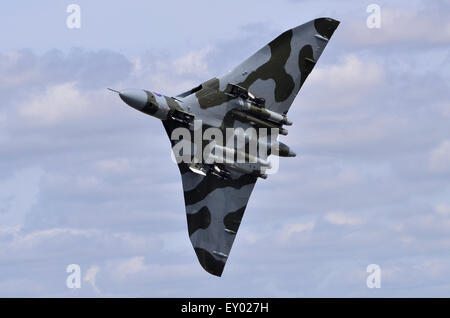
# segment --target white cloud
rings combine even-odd
[[[438,103],[438,108],[441,114],[446,117],[449,118],[450,118],[450,103],[440,103],[439,105]]]
[[[392,8],[385,6],[381,6],[381,28],[377,29],[369,29],[365,24],[365,20],[356,20],[347,26],[343,26],[346,39],[352,43],[357,43],[363,45],[385,45],[389,44],[394,45],[403,44],[422,45],[442,45],[450,43],[450,22],[448,12],[435,10],[426,10],[417,8]]]
[[[349,216],[342,212],[328,212],[324,217],[325,220],[330,223],[336,225],[351,225],[349,226],[359,225],[363,223],[363,222],[362,218]]]
[[[436,212],[444,216],[450,216],[450,205],[444,204],[437,204],[435,208]]]
[[[354,185],[361,182],[361,177],[359,173],[356,169],[347,167],[339,167],[339,170],[334,174],[329,176],[329,178],[318,180],[312,181],[317,184],[321,189],[336,188],[340,188],[344,186]]]
[[[134,86],[157,91],[168,96],[175,95],[192,88],[196,85],[198,85],[198,80],[194,77],[197,75],[204,80],[205,74],[201,71],[207,69],[207,65],[205,61],[200,60],[194,61],[194,57],[192,57],[192,62],[188,57],[183,57],[176,60],[166,57],[163,59],[157,56],[150,55],[137,58],[134,61],[133,77],[135,82]],[[199,73],[195,72],[195,67],[199,67]]]
[[[290,224],[285,227],[281,233],[280,237],[281,241],[282,242],[286,242],[290,240],[293,235],[301,234],[302,233],[309,232],[313,230],[315,226],[315,222],[311,220],[311,222],[304,223]]]
[[[62,240],[65,237],[76,236],[89,238],[98,233],[97,231],[93,230],[76,229],[66,228],[50,228],[52,229],[47,229],[33,232],[17,236],[14,242],[15,247],[26,248],[30,248],[44,244],[54,239]]]
[[[101,186],[102,182],[101,179],[96,176],[77,176],[75,179],[75,183],[77,186],[78,187],[82,189],[95,189]]]
[[[144,257],[142,256],[137,256],[122,262],[118,264],[114,272],[118,279],[126,279],[128,276],[136,274],[147,270],[148,268],[144,263]]]
[[[24,169],[17,171],[9,178],[0,181],[0,229],[22,227],[26,216],[34,205],[38,202],[38,197],[40,190],[40,182],[44,172],[41,168],[33,167],[29,167]],[[24,180],[28,181],[24,185]]]
[[[130,162],[128,158],[119,158],[115,159],[106,159],[98,161],[96,165],[101,169],[110,172],[120,174],[130,171],[131,167],[131,166]]]
[[[299,142],[321,149],[339,149],[339,151],[350,149],[360,151],[362,155],[363,148],[370,146],[375,150],[374,145],[379,148],[381,141],[385,142],[385,146],[389,145],[399,133],[404,131],[410,128],[408,119],[397,115],[386,115],[383,114],[371,117],[361,120],[352,120],[334,125],[326,125],[330,122],[326,119],[317,119],[314,129],[310,128],[310,135]],[[303,129],[307,132],[309,130]]]
[[[0,88],[8,89],[18,85],[21,85],[27,82],[36,78],[39,75],[34,66],[29,60],[31,57],[30,52],[21,50],[7,50],[9,51],[0,52],[0,74],[7,74],[7,76],[0,76]],[[29,64],[24,69],[21,64]],[[21,70],[16,70],[18,66]]]
[[[89,111],[89,103],[85,96],[83,96],[75,86],[75,83],[64,83],[48,87],[44,93],[40,95],[35,95],[23,103],[19,110],[20,115],[37,125],[41,125],[54,124],[60,122],[72,120],[88,113]]]
[[[204,48],[196,51],[191,52],[184,56],[175,60],[173,63],[173,68],[177,74],[190,74],[203,75],[207,75],[209,70],[208,68],[208,64],[205,60],[208,55],[212,52],[214,52],[214,48],[212,46],[208,46]]]
[[[369,60],[365,60],[355,54],[350,54],[341,58],[335,63],[331,65],[321,65],[314,70],[308,78],[300,94],[307,95],[302,97],[306,102],[301,105],[309,110],[339,109],[352,107],[358,105],[366,99],[371,98],[369,93],[374,92],[381,87],[385,78],[385,72],[379,64]]]
[[[450,172],[450,140],[445,140],[447,141],[442,142],[439,146],[431,151],[429,159],[429,166],[432,172]]]
[[[372,88],[381,83],[385,75],[383,69],[377,64],[371,61],[365,61],[356,55],[351,54],[341,58],[335,65],[324,65],[314,70],[308,78],[308,81],[314,82],[321,91],[328,91],[329,89],[338,90],[342,92],[351,90],[358,91],[364,88]]]
[[[6,143],[7,138],[6,133],[5,124],[7,121],[7,115],[3,113],[0,112],[0,147],[2,143]]]
[[[98,273],[100,270],[99,266],[95,265],[89,267],[84,277],[84,281],[90,284],[95,292],[100,293],[100,291],[96,285],[96,277]]]

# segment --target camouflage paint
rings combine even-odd
[[[162,119],[163,124],[169,137],[174,129],[188,126],[170,118],[170,114],[177,110],[192,114],[195,118],[203,121],[203,130],[212,127],[219,127],[226,136],[226,128],[246,128],[256,127],[260,124],[270,124],[279,128],[288,121],[277,123],[263,121],[271,118],[265,109],[285,115],[303,84],[314,67],[340,22],[329,18],[319,18],[289,30],[283,33],[224,76],[211,79],[197,87],[179,95],[175,98],[164,96],[156,96],[148,91],[148,104],[145,108],[146,113]],[[228,180],[208,172],[205,176],[189,170],[189,163],[178,164],[182,179],[187,217],[188,233],[199,262],[206,271],[217,276],[221,276],[257,178],[254,174],[231,169]],[[265,99],[265,108],[250,114],[260,119],[256,122],[234,115],[238,111],[244,111],[233,97],[224,92],[229,83],[241,86],[257,97]],[[290,149],[281,142],[278,147],[282,153],[289,155]],[[179,141],[171,140],[172,147]],[[202,142],[202,148],[208,143]]]

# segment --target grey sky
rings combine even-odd
[[[308,296],[450,296],[450,72],[450,4],[446,1],[395,1],[377,1],[381,8],[381,29],[367,29],[367,1],[290,1],[189,1],[131,1],[115,3],[104,1],[78,1],[82,11],[82,29],[69,31],[65,26],[67,1],[42,1],[29,3],[2,3],[0,25],[0,93],[2,100],[0,108],[0,296],[235,296],[297,297]],[[174,95],[216,75],[221,75],[286,29],[320,16],[332,16],[342,23],[288,113],[294,124],[282,141],[291,146],[299,156],[281,160],[279,173],[257,183],[222,278],[212,277],[200,267],[188,238],[181,182],[177,167],[170,161],[170,146],[161,123],[126,106],[104,87],[139,87]],[[80,290],[70,290],[65,286],[67,264],[80,264],[84,279]],[[373,262],[382,268],[382,288],[374,290],[366,288],[366,267]]]

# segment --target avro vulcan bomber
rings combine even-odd
[[[199,262],[206,271],[217,276],[221,276],[252,191],[258,178],[266,178],[271,165],[268,157],[274,158],[295,156],[294,150],[278,140],[278,134],[288,135],[286,127],[293,124],[286,116],[290,107],[306,79],[313,69],[340,22],[330,18],[319,18],[284,32],[224,76],[213,78],[185,92],[173,97],[145,90],[131,89],[116,91],[126,104],[146,114],[160,119],[169,137],[174,155],[181,174],[187,217],[188,233]]]

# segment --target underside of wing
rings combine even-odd
[[[221,276],[226,262],[228,258],[251,193],[258,177],[253,174],[236,171],[232,171],[225,177],[216,173],[205,173],[189,164],[182,162],[177,164],[181,173],[187,217],[188,233],[198,259],[203,268],[212,275]],[[173,130],[179,126],[175,121],[165,121],[164,126],[169,136]],[[171,140],[173,146],[175,142]]]
[[[340,23],[330,18],[318,18],[283,33],[220,79],[221,87],[230,83],[235,84],[246,89],[254,95],[265,100],[265,107],[280,114],[286,114],[300,89],[314,67],[334,32]]]
[[[205,270],[214,275],[221,276],[223,270],[229,255],[249,198],[256,182],[256,177],[248,174],[241,174],[235,178],[224,180],[212,174],[203,175],[190,171],[185,164],[180,164],[186,208],[188,229],[190,239],[200,263]]]

